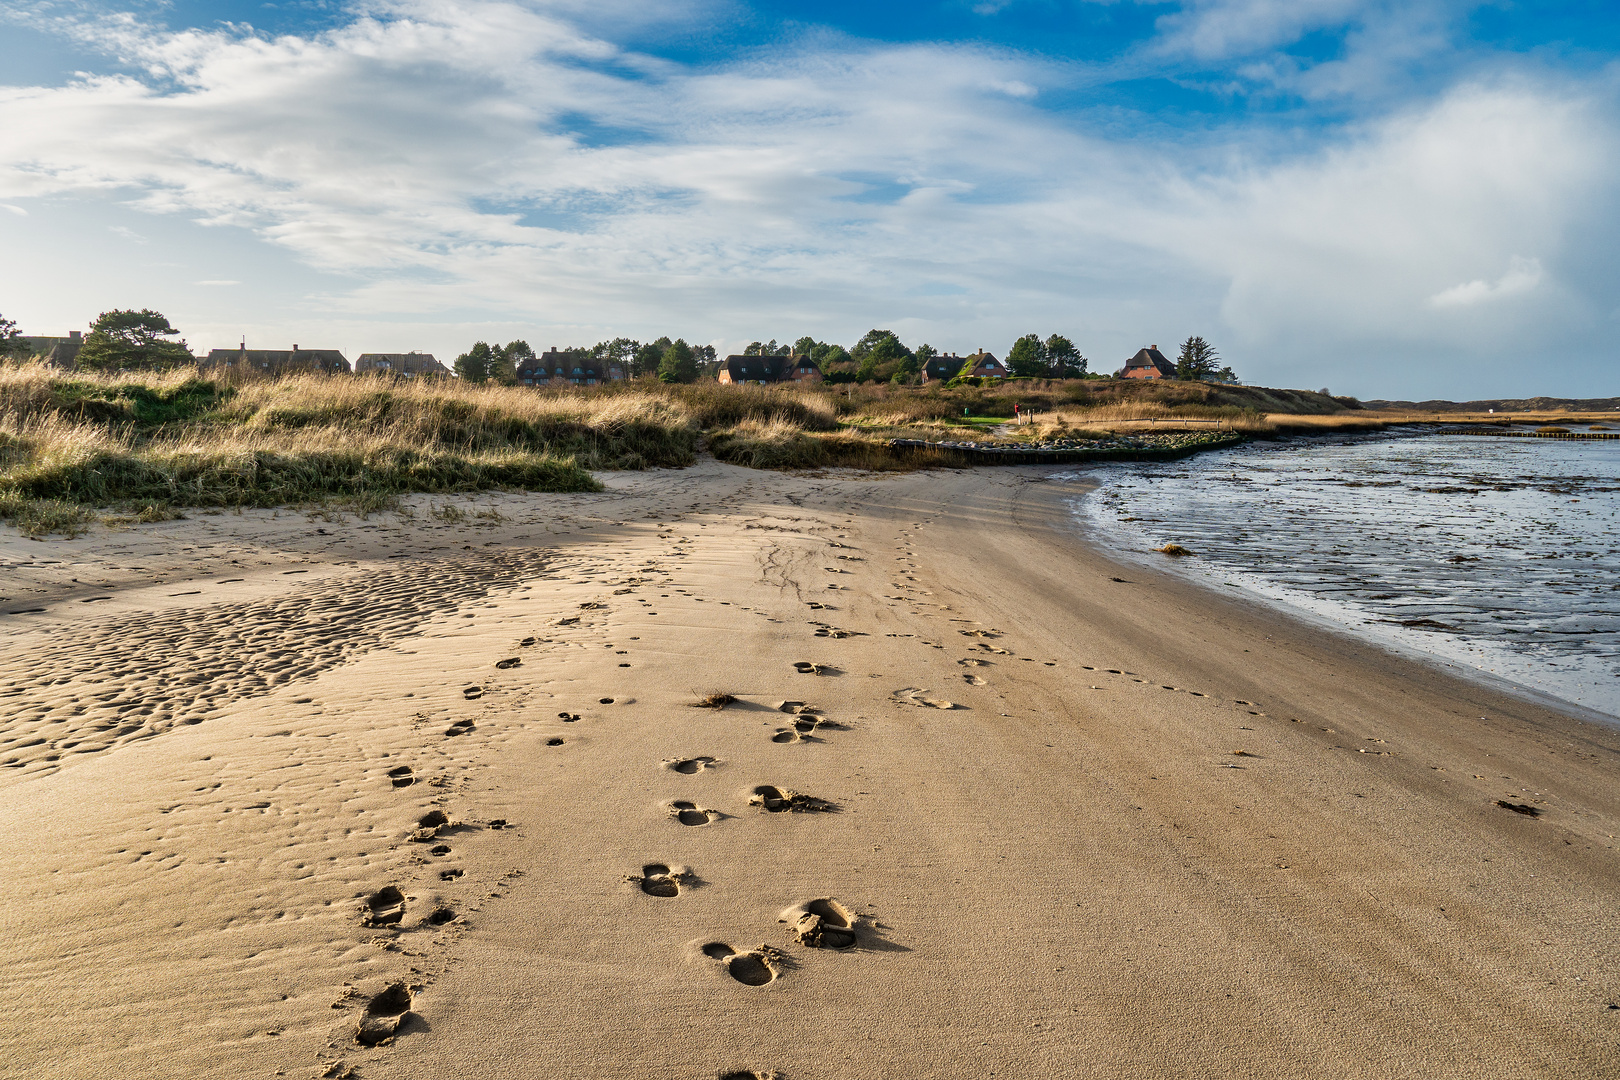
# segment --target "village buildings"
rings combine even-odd
[[[820,383],[823,375],[809,356],[804,354],[773,355],[732,355],[728,356],[720,363],[716,379],[721,383],[732,384],[749,383],[769,385],[779,383]]]
[[[559,350],[554,346],[530,361],[520,362],[516,367],[515,374],[519,384],[533,386],[561,386],[565,385],[592,386],[607,382],[624,380],[627,376],[626,365],[620,361],[581,355],[577,352]]]

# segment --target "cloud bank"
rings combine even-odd
[[[1074,105],[1101,78],[1095,65],[976,44],[867,42],[828,32],[710,66],[674,63],[592,34],[564,5],[402,2],[370,5],[326,32],[269,38],[238,28],[168,32],[124,16],[51,24],[121,64],[53,87],[0,87],[0,229],[94,205],[176,263],[176,282],[213,287],[152,298],[153,276],[132,263],[120,293],[52,301],[82,285],[76,280],[25,281],[15,268],[0,283],[52,311],[164,305],[194,340],[234,338],[246,315],[209,306],[259,286],[287,299],[263,331],[305,341],[315,325],[353,351],[405,345],[455,353],[477,336],[527,335],[549,344],[671,332],[725,346],[803,333],[844,341],[877,324],[946,349],[1001,348],[1021,332],[1062,330],[1108,370],[1143,344],[1203,333],[1252,381],[1371,394],[1620,393],[1620,387],[1559,385],[1532,377],[1541,358],[1613,337],[1616,125],[1612,83],[1497,67],[1296,140],[1236,123],[1193,138],[1121,129]],[[1287,5],[1196,3],[1166,22],[1156,47],[1244,57],[1355,9],[1349,0]]]

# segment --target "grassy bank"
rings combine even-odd
[[[195,371],[133,375],[65,373],[38,365],[0,366],[0,516],[31,533],[74,532],[102,512],[154,521],[189,509],[343,504],[361,510],[387,506],[408,492],[451,493],[481,490],[586,491],[600,488],[589,471],[686,466],[706,443],[719,459],[755,468],[911,469],[970,464],[973,457],[944,449],[896,451],[894,438],[950,443],[975,430],[1005,442],[1125,430],[1149,417],[1185,424],[1212,419],[1225,431],[1264,433],[1269,408],[1348,414],[1346,402],[1313,393],[1185,384],[1016,381],[979,387],[844,385],[834,387],[697,385],[669,386],[641,381],[584,389],[554,389],[302,374],[271,379],[248,376],[200,378]],[[1038,413],[1039,424],[1001,428],[1017,407]]]

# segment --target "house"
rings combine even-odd
[[[365,353],[360,355],[354,363],[354,373],[359,374],[390,374],[398,377],[409,378],[451,375],[450,371],[431,354],[413,351],[408,353]]]
[[[244,343],[237,349],[212,349],[198,366],[205,368],[224,368],[240,372],[253,372],[261,374],[282,374],[299,371],[309,371],[329,373],[350,373],[349,361],[337,350],[303,350],[296,344],[289,350],[247,350]]]
[[[626,365],[617,360],[583,356],[573,351],[562,351],[554,346],[533,359],[518,363],[515,372],[518,382],[524,385],[591,386],[606,382],[624,380],[627,375]]]
[[[66,337],[48,336],[22,336],[20,340],[27,344],[28,351],[27,355],[53,367],[65,370],[72,370],[76,365],[76,358],[84,340],[82,331],[70,331]]]
[[[732,354],[719,363],[717,379],[720,383],[734,384],[745,383],[768,384],[791,383],[816,383],[822,381],[822,374],[808,354],[773,355],[742,355]]]
[[[929,358],[922,367],[921,372],[924,384],[931,381],[947,381],[961,372],[969,360],[954,353],[942,354]]]
[[[967,357],[959,374],[965,376],[1004,378],[1009,374],[1005,366],[994,356],[981,348],[978,352]]]
[[[1175,365],[1166,358],[1158,349],[1156,344],[1142,349],[1127,361],[1126,365],[1115,374],[1114,378],[1133,379],[1174,379],[1176,375]]]

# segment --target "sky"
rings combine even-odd
[[[665,335],[736,352],[752,340],[814,338],[849,345],[873,327],[945,352],[1005,351],[1023,333],[1069,336],[1097,371],[1115,371],[1137,349],[1203,335],[1245,382],[1388,399],[1620,395],[1620,14],[1601,0],[895,0],[363,0],[0,0],[0,313],[31,335],[83,329],[104,309],[149,307],[166,313],[192,346],[433,352],[448,361],[476,341],[527,340],[535,349]]]

